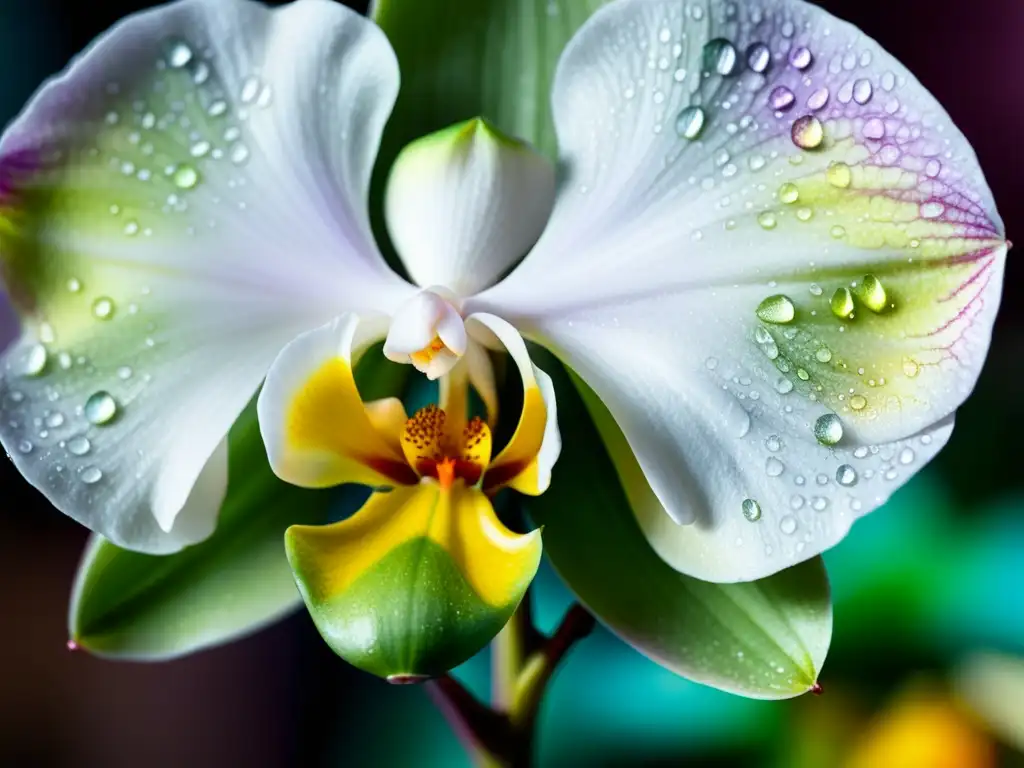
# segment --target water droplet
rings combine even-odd
[[[753,522],[760,520],[762,513],[761,507],[758,502],[749,498],[742,501],[742,511],[744,516],[748,521]]]
[[[805,498],[801,495],[797,494],[792,496],[790,500],[790,504],[791,508],[795,511],[802,509],[805,504]]]
[[[173,172],[173,180],[176,186],[182,189],[191,189],[195,187],[199,180],[199,174],[191,165],[181,165]]]
[[[82,456],[88,453],[91,449],[91,442],[84,436],[79,435],[79,436],[74,437],[67,442],[67,448],[68,452],[75,456]]]
[[[884,122],[879,118],[871,118],[864,123],[863,134],[867,139],[878,140],[884,138],[886,132]]]
[[[705,361],[705,365],[708,370],[715,370],[718,366],[719,362],[717,358],[713,357],[708,357]]]
[[[810,220],[813,216],[813,210],[808,207],[802,207],[797,209],[796,214],[798,220],[802,222],[806,222]]]
[[[179,69],[184,67],[189,64],[193,57],[193,53],[190,47],[183,42],[177,42],[172,45],[168,54],[167,63],[173,68]]]
[[[72,293],[77,293],[81,291],[82,286],[80,281],[76,278],[70,278],[66,284],[67,290]]]
[[[869,453],[868,447],[864,446],[860,446],[855,449],[853,454],[855,458],[862,459],[866,458]]]
[[[848,318],[853,314],[855,307],[851,291],[845,287],[837,288],[833,294],[830,301],[830,306],[832,311],[835,316],[843,319]]]
[[[866,79],[859,79],[854,83],[853,90],[853,97],[856,102],[861,105],[865,105],[871,99],[873,92],[873,88],[871,82]]]
[[[791,515],[786,515],[780,520],[779,527],[781,532],[786,535],[791,535],[795,533],[798,524],[796,518]]]
[[[775,457],[769,457],[766,462],[765,469],[766,474],[770,477],[779,477],[784,471],[784,463]]]
[[[190,152],[193,157],[201,158],[207,155],[213,147],[209,141],[201,140],[192,145]]]
[[[240,165],[244,164],[250,157],[250,151],[246,145],[241,143],[239,143],[232,147],[230,156],[233,163]]]
[[[767,69],[771,59],[770,49],[764,43],[756,42],[749,46],[747,50],[747,64],[752,71],[759,73],[763,73]]]
[[[829,166],[826,174],[828,182],[833,186],[839,188],[849,188],[852,182],[852,172],[850,166],[843,162],[832,162]]]
[[[820,512],[825,510],[828,506],[828,502],[827,498],[821,496],[817,496],[812,499],[811,507],[816,511]]]
[[[813,56],[810,50],[804,46],[800,46],[795,48],[790,52],[789,61],[792,66],[799,70],[803,70],[810,66],[813,60]]]
[[[775,386],[776,391],[780,394],[788,394],[794,389],[794,385],[788,378],[780,377],[776,383]]]
[[[27,440],[23,440],[19,442],[17,447],[19,452],[23,454],[29,454],[33,449],[33,444]]]
[[[765,211],[758,215],[757,219],[760,226],[764,229],[769,231],[775,229],[777,225],[777,220],[774,214],[770,211]]]
[[[63,425],[65,421],[64,415],[59,412],[54,412],[46,415],[45,422],[46,426],[50,428],[57,428]]]
[[[259,80],[254,77],[249,77],[243,83],[240,95],[241,103],[248,104],[254,101],[257,97],[259,92],[260,86]]]
[[[127,222],[124,228],[124,233],[129,236],[134,236],[138,234],[140,227],[137,221],[132,220],[132,221]]]
[[[80,474],[80,478],[82,482],[88,485],[92,485],[98,482],[102,479],[103,475],[101,470],[94,466],[90,466],[83,469]]]
[[[795,316],[795,308],[791,300],[786,295],[778,294],[765,298],[756,309],[756,314],[762,321],[775,324],[783,324],[791,322]]]
[[[830,230],[831,236],[835,239],[841,239],[846,236],[846,232],[845,228],[840,225],[834,225]]]
[[[853,410],[858,411],[862,410],[867,406],[867,401],[865,397],[859,394],[857,395],[853,395],[850,399],[850,406]]]
[[[228,109],[228,105],[226,101],[222,100],[217,100],[211,103],[207,111],[211,117],[218,117],[226,113]]]
[[[717,72],[721,76],[729,76],[734,72],[737,62],[737,52],[735,46],[729,41],[723,38],[716,38],[708,42],[704,48],[704,66],[705,70]]]
[[[909,465],[915,460],[916,456],[912,448],[908,447],[904,447],[901,451],[898,458],[901,465]]]
[[[117,403],[109,393],[104,391],[99,391],[90,396],[86,402],[84,408],[84,413],[87,419],[94,425],[104,425],[109,423],[116,417],[118,410]]]
[[[836,476],[836,482],[842,486],[849,487],[855,485],[858,479],[857,471],[850,464],[843,464],[837,469]]]
[[[839,417],[833,413],[828,413],[819,417],[816,421],[813,429],[815,437],[820,444],[827,446],[833,446],[840,442],[843,436],[843,426]]]
[[[904,358],[902,365],[902,369],[905,376],[909,378],[913,378],[917,376],[920,370],[920,366],[915,360],[908,358]]]
[[[824,129],[822,123],[817,117],[810,115],[804,115],[796,120],[793,125],[791,131],[792,140],[795,145],[806,150],[814,149],[820,146],[824,139]]]
[[[680,137],[692,140],[698,138],[704,128],[706,116],[704,110],[700,107],[695,105],[688,107],[681,111],[677,117],[675,125],[677,133]]]
[[[211,73],[209,66],[204,62],[199,62],[194,69],[193,74],[193,82],[197,85],[202,85],[208,81]]]
[[[825,86],[814,91],[807,99],[807,107],[813,111],[819,111],[827,104],[830,97],[830,92]]]
[[[128,366],[123,366],[117,369],[117,373],[118,377],[122,380],[129,380],[133,375],[133,369]]]
[[[882,311],[886,308],[887,302],[887,297],[886,292],[879,279],[873,275],[869,274],[864,276],[855,289],[858,297],[870,310],[877,313]]]
[[[778,192],[778,196],[781,202],[785,204],[793,204],[799,200],[799,191],[795,184],[787,182],[780,186]]]
[[[776,111],[785,111],[792,107],[795,102],[795,95],[789,88],[780,85],[776,87],[770,92],[768,100],[769,106]]]
[[[92,313],[94,317],[100,320],[108,320],[112,318],[114,314],[115,308],[114,302],[109,297],[100,297],[95,300],[92,305]]]
[[[826,347],[821,347],[816,351],[815,356],[818,361],[822,363],[827,363],[831,361],[832,357],[832,353],[830,349]]]
[[[798,378],[804,381],[809,381],[809,375],[807,371],[802,368],[798,368],[796,372]]]
[[[932,219],[940,217],[945,212],[945,207],[942,203],[931,201],[920,205],[920,215],[926,219]]]
[[[31,345],[25,349],[21,362],[20,370],[23,376],[37,376],[44,372],[48,358],[48,354],[45,346],[37,343]]]

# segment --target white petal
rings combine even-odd
[[[258,401],[259,424],[272,469],[283,480],[303,487],[324,488],[350,482],[376,486],[418,482],[418,477],[405,461],[399,439],[407,418],[396,400],[364,406],[354,380],[354,367],[365,349],[384,335],[388,320],[382,316],[360,317],[350,312],[323,326],[300,335],[283,349],[269,371]]]
[[[552,470],[561,452],[561,436],[558,428],[557,409],[554,387],[549,375],[533,364],[525,343],[516,329],[503,319],[486,313],[477,313],[468,317],[466,323],[477,342],[496,348],[504,347],[518,368],[524,389],[523,408],[515,433],[498,456],[491,463],[484,477],[483,486],[487,491],[507,484],[525,494],[538,495],[544,492],[550,484]]]
[[[553,166],[527,144],[504,136],[482,119],[474,119],[423,138],[406,147],[396,160],[389,179],[386,198],[386,214],[389,233],[412,278],[421,286],[441,285],[460,295],[470,295],[496,282],[533,244],[545,226],[554,200],[555,184]]]
[[[388,331],[383,350],[385,356],[394,362],[411,364],[434,380],[449,372],[466,352],[468,340],[461,315],[448,299],[434,290],[419,291],[396,310]]]
[[[185,0],[130,17],[97,41],[66,73],[45,86],[0,142],[0,270],[24,321],[23,339],[0,360],[0,438],[20,469],[58,508],[122,546],[153,552],[170,552],[209,532],[219,503],[205,508],[206,524],[176,524],[200,472],[258,386],[278,351],[290,338],[346,309],[393,309],[412,289],[386,268],[370,237],[365,197],[379,135],[397,92],[397,62],[381,31],[358,15],[326,0],[300,0],[277,12],[248,0]]]
[[[611,410],[662,507],[704,541],[673,555],[675,525],[644,523],[653,543],[677,568],[695,576],[723,581],[758,578],[818,553],[840,539],[852,519],[871,510],[888,494],[862,483],[867,470],[901,482],[931,454],[918,445],[909,464],[890,467],[874,453],[853,488],[835,487],[838,470],[858,448],[895,444],[935,431],[932,447],[944,441],[946,419],[971,391],[988,347],[1006,252],[1001,222],[972,150],[940,106],[899,63],[854,28],[799,0],[754,5],[716,0],[700,7],[677,0],[622,0],[597,13],[570,44],[560,64],[553,97],[563,165],[570,171],[548,228],[537,247],[505,281],[463,307],[499,313],[572,366]],[[818,444],[814,425],[826,414],[838,414],[844,434],[833,451]],[[741,515],[744,499],[759,501],[763,520],[752,528]],[[817,497],[828,499],[826,510],[792,522],[793,508],[802,502],[805,516]],[[773,434],[787,447],[776,455],[765,446]],[[848,289],[854,316],[842,311]],[[759,531],[784,530],[780,540]]]

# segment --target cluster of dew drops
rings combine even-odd
[[[705,77],[715,74],[723,78],[735,77],[745,69],[763,75],[772,63],[772,51],[765,42],[752,42],[742,53],[733,42],[724,38],[714,38],[704,45],[702,56]],[[869,311],[880,314],[892,306],[882,283],[876,276],[869,274],[847,287],[839,287],[827,300],[832,313],[840,320],[850,320],[854,315],[857,300]],[[790,133],[793,145],[800,150],[811,151],[821,148],[826,140],[825,126],[817,114],[835,95],[825,85],[813,90],[806,99],[807,112],[793,120]],[[702,137],[709,121],[707,108],[696,102],[683,108],[675,118],[675,133],[684,140],[695,141]],[[756,314],[763,323],[784,327],[795,319],[796,311],[793,301],[784,294],[767,297],[757,308]],[[837,446],[843,439],[844,427],[839,415],[829,412],[818,417],[812,425],[813,436],[820,445],[829,448]],[[797,105],[797,96],[791,88],[780,84],[766,92],[767,107],[780,119]],[[850,81],[837,96],[841,102],[865,105],[872,99],[875,90],[870,78],[858,78]],[[809,70],[816,59],[807,46],[795,46],[788,51],[784,63],[800,73]],[[849,188],[853,180],[853,170],[844,162],[832,162],[825,173],[828,183],[839,189]],[[844,462],[835,472],[834,480],[840,487],[849,488],[857,484],[862,477],[852,465]],[[824,496],[806,497],[795,495],[791,506],[797,511],[806,504],[820,513],[828,508],[829,500]],[[742,515],[751,523],[762,519],[762,505],[752,497],[741,502]],[[779,358],[778,348],[768,331],[759,325],[759,342],[769,359]],[[778,191],[778,199],[787,206],[799,203],[799,191],[795,184],[785,183]],[[865,138],[877,140],[884,135],[884,127],[878,118],[867,121],[863,129]],[[769,477],[779,477],[784,471],[784,465],[776,456],[770,454],[764,470]],[[774,213],[767,211],[758,215],[757,222],[765,231],[774,229],[778,222]],[[797,518],[786,514],[778,524],[783,534],[793,535],[798,527]],[[917,457],[911,447],[905,445],[895,458],[901,466],[912,464]],[[879,452],[878,446],[860,446],[853,453],[861,460]],[[782,449],[782,441],[776,434],[766,439],[766,448],[773,454]],[[814,352],[818,362],[827,363],[833,358],[828,346],[821,346]],[[855,394],[850,399],[850,407],[857,412],[867,407],[867,398]],[[934,218],[942,213],[934,202],[922,206],[923,218]],[[789,378],[783,376],[776,388],[781,395],[793,391],[794,385]],[[882,89],[890,92],[895,84],[895,75],[886,72],[882,78]],[[904,361],[904,374],[914,377],[920,368],[913,360]],[[899,475],[891,464],[883,464],[882,474],[891,481]],[[814,215],[810,208],[798,208],[796,217],[806,222]],[[831,232],[832,237],[842,239],[847,233],[837,225]],[[703,15],[703,8],[694,5],[690,12],[698,21]],[[792,23],[785,22],[783,36],[790,37],[794,30]],[[819,486],[828,485],[829,477],[819,474],[816,481]],[[800,368],[798,378],[806,382],[811,377]],[[811,288],[812,295],[821,296],[822,289],[816,285]],[[685,80],[685,73],[681,70],[676,73],[676,82]],[[862,504],[854,498],[850,505],[856,512]],[[765,161],[751,157],[752,169]],[[716,367],[718,361],[709,357],[708,368]],[[668,43],[668,31],[663,29],[661,40]],[[920,442],[927,446],[932,439],[925,435]],[[875,473],[868,469],[863,476],[870,479]],[[795,481],[800,485],[807,481],[799,475]],[[930,168],[928,175],[934,177],[938,170]]]
[[[216,76],[211,65],[183,40],[167,40],[155,65],[158,73],[178,75],[189,79],[195,90],[189,99],[199,99],[209,125],[200,125],[186,112],[194,106],[181,101],[170,101],[166,114],[158,116],[143,99],[135,100],[127,117],[112,109],[106,114],[104,122],[108,128],[126,128],[128,141],[143,158],[156,156],[154,145],[146,140],[147,132],[162,133],[175,126],[185,130],[188,136],[187,161],[169,164],[162,170],[172,189],[163,208],[164,212],[188,210],[184,194],[196,189],[202,182],[201,162],[227,160],[240,167],[249,160],[250,150],[242,140],[242,130],[229,122],[221,133],[224,142],[210,141],[200,129],[210,127],[216,120],[232,118],[232,110],[226,95],[215,90]],[[88,368],[90,363],[84,356],[74,357],[67,351],[53,352],[50,348],[56,341],[56,332],[48,322],[39,324],[39,340],[22,349],[8,368],[19,377],[36,380],[55,368],[66,372],[76,365]],[[90,427],[104,427],[114,424],[123,413],[124,406],[109,390],[97,388],[74,408],[75,415],[84,418]],[[237,98],[240,107],[233,116],[244,122],[251,107],[269,107],[273,97],[271,87],[255,76],[249,76],[241,85]],[[48,440],[53,432],[72,425],[62,411],[49,409],[32,421],[40,441]],[[86,460],[95,447],[87,434],[79,433],[57,443],[72,460]],[[132,160],[113,158],[117,173],[150,184],[158,173]],[[98,323],[115,320],[119,308],[110,296],[100,295],[90,303],[90,314]],[[77,471],[78,480],[89,487],[104,479],[103,470],[93,464],[84,463]],[[123,232],[126,237],[152,236],[154,232],[133,217],[124,223]],[[126,384],[136,377],[132,366],[120,365],[115,372],[117,381]],[[64,287],[69,294],[81,295],[86,287],[76,276],[66,279]],[[26,457],[38,448],[32,440],[23,437],[13,448]],[[10,402],[20,407],[27,397],[24,392],[12,388],[6,395]],[[121,98],[121,86],[111,81],[106,87],[107,96]],[[46,387],[45,397],[51,402],[59,401],[61,395],[54,387]],[[113,217],[125,213],[120,205],[114,204],[109,207]],[[127,314],[136,315],[140,307],[133,302],[127,306]],[[150,335],[143,342],[148,349],[158,344]],[[63,473],[66,467],[59,463],[54,466],[56,472]],[[142,287],[142,295],[150,295],[150,288]],[[17,428],[19,422],[12,420],[11,428]],[[132,126],[124,125],[128,119],[135,121]],[[148,383],[150,375],[142,377]]]

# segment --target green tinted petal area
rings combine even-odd
[[[434,676],[453,668],[483,648],[507,622],[536,573],[541,554],[540,531],[520,536],[502,527],[485,495],[458,482],[448,489],[429,478],[419,484],[374,494],[362,509],[350,519],[330,526],[294,526],[286,533],[286,549],[299,589],[322,636],[336,653],[354,665],[382,677]]]
[[[0,277],[23,319],[23,339],[0,359],[0,438],[22,473],[60,509],[122,547],[157,553],[173,552],[210,534],[223,493],[210,495],[205,526],[186,533],[175,527],[178,515],[203,465],[254,393],[280,348],[296,335],[348,309],[368,305],[386,311],[391,291],[404,285],[382,262],[370,236],[365,194],[380,132],[397,91],[397,66],[383,34],[369,22],[341,5],[309,0],[277,11],[247,0],[184,0],[128,17],[100,38],[60,76],[45,84],[0,140]]]

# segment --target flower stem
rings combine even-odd
[[[532,764],[537,713],[551,677],[569,649],[592,630],[595,621],[580,605],[573,605],[552,637],[548,639],[534,627],[528,593],[514,615],[492,643],[492,708],[481,703],[451,676],[446,675],[428,684],[432,696],[481,768],[526,768]]]

